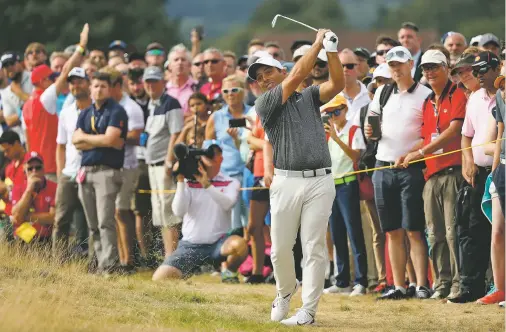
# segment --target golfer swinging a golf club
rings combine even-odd
[[[320,106],[329,101],[344,88],[344,79],[342,65],[337,55],[338,38],[331,30],[318,30],[316,39],[310,50],[298,61],[289,74],[278,61],[270,57],[262,57],[249,67],[248,75],[257,82],[264,93],[257,100],[255,106],[274,150],[274,178],[270,187],[271,217],[271,235],[272,241],[271,256],[276,282],[277,296],[272,305],[271,319],[286,325],[313,325],[318,303],[323,290],[326,264],[325,259],[326,244],[325,239],[329,217],[335,196],[335,188],[331,172],[331,160],[326,140],[326,136],[319,111]],[[292,251],[300,225],[304,259],[302,299],[304,306],[292,317],[287,319],[291,297],[297,292],[298,284],[295,276],[294,259]],[[318,86],[310,86],[300,93],[296,92],[297,87],[308,76],[315,64],[318,54],[323,47],[327,51],[330,80]]]

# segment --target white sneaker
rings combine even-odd
[[[295,315],[287,319],[282,320],[281,323],[282,324],[289,326],[308,325],[312,325],[315,323],[314,316],[310,314],[307,310],[303,309],[299,309]]]
[[[499,304],[499,305],[501,308],[505,308],[505,301],[501,301]]]
[[[353,287],[353,290],[349,296],[352,297],[357,296],[361,296],[366,294],[366,288],[363,286],[359,284],[358,284]]]
[[[288,314],[290,307],[290,301],[292,297],[297,291],[299,287],[299,282],[296,280],[295,288],[293,292],[283,297],[278,294],[272,304],[271,315],[271,320],[279,322],[286,318]]]
[[[460,292],[456,293],[452,292],[451,291],[447,298],[448,299],[452,299],[458,297],[460,294]]]
[[[348,295],[352,292],[352,288],[350,286],[342,288],[334,285],[326,289],[324,289],[323,293],[326,294],[335,294]]]

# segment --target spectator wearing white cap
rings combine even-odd
[[[77,251],[75,253],[86,255],[88,247],[88,241],[87,226],[83,208],[78,196],[78,186],[75,180],[78,171],[81,164],[81,153],[75,147],[72,142],[72,137],[76,128],[78,116],[81,111],[86,109],[90,106],[92,102],[89,89],[90,85],[89,78],[86,74],[84,68],[76,67],[69,72],[67,79],[69,86],[70,93],[74,96],[74,101],[68,106],[63,108],[58,121],[58,134],[56,140],[57,146],[56,157],[58,184],[56,194],[56,203],[55,220],[53,228],[53,254],[57,256],[61,249],[66,252],[71,222],[75,222]]]
[[[465,50],[467,46],[467,42],[465,36],[461,33],[450,31],[444,36],[446,36],[442,41],[445,48],[449,51],[450,55],[450,67],[454,66],[457,60]]]
[[[389,254],[392,267],[395,288],[384,294],[380,299],[406,299],[405,278],[407,251],[405,240],[406,232],[410,245],[410,252],[417,279],[416,298],[428,299],[431,294],[426,284],[428,256],[424,235],[425,225],[422,194],[425,181],[422,172],[423,164],[418,163],[404,167],[403,162],[406,155],[421,148],[423,143],[421,130],[423,121],[422,106],[431,90],[413,80],[411,74],[414,62],[409,50],[400,46],[391,49],[385,57],[395,83],[391,85],[385,85],[378,89],[370,105],[368,123],[365,127],[366,137],[370,140],[379,140],[376,156],[376,167],[390,166],[389,168],[375,171],[372,178],[374,189],[375,200],[382,228],[388,235]],[[374,115],[379,116],[381,135],[374,138],[370,118]]]
[[[168,59],[165,65],[170,74],[171,80],[167,82],[166,88],[169,95],[178,100],[179,103],[182,107],[185,118],[189,117],[192,115],[189,109],[188,104],[189,97],[196,91],[196,86],[198,82],[190,76],[191,57],[190,53],[183,44],[178,44],[171,49],[168,56]]]
[[[300,60],[302,56],[306,54],[307,52],[311,47],[310,45],[303,45],[294,51],[292,58],[292,62],[296,63]],[[307,79],[303,80],[299,86],[296,91],[300,92],[312,84],[312,78],[311,73],[305,78]]]
[[[424,141],[422,148],[407,155],[404,160],[404,166],[408,168],[409,162],[427,157],[439,156],[425,161],[427,168],[425,174],[426,182],[423,193],[425,217],[426,218],[431,257],[434,266],[435,280],[433,299],[454,298],[459,292],[458,253],[457,249],[458,243],[455,231],[455,204],[459,187],[463,180],[461,168],[462,160],[461,153],[438,156],[440,154],[460,149],[461,133],[467,100],[464,92],[448,79],[449,66],[445,55],[440,50],[428,50],[423,55],[421,64],[424,75],[433,91],[423,104],[423,121],[422,134]]]
[[[499,56],[501,48],[500,42],[498,37],[491,33],[482,34],[478,45],[484,49],[493,53],[498,56]]]
[[[367,89],[369,92],[369,96],[371,100],[374,96],[375,90],[384,85],[392,82],[390,70],[387,64],[386,63],[382,63],[375,68],[373,72],[373,77],[371,82],[367,85]]]
[[[481,40],[482,35],[479,35],[472,37],[469,44],[470,46],[474,46],[478,47],[480,43],[480,38]]]

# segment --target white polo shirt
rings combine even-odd
[[[348,110],[347,114],[346,119],[352,123],[353,125],[360,126],[360,109],[371,102],[368,91],[365,85],[361,81],[357,81],[361,88],[359,93],[353,99],[348,96],[343,90],[339,95],[343,96],[347,101]]]
[[[423,121],[423,111],[422,109],[424,101],[431,92],[431,90],[423,85],[416,83],[406,91],[402,92],[395,88],[383,109],[382,123],[381,124],[382,137],[378,144],[378,148],[376,156],[376,160],[387,162],[395,162],[399,157],[404,156],[411,151],[422,138],[421,130]],[[384,85],[377,89],[369,108],[368,117],[373,112],[379,115],[380,111],[380,98],[381,92],[385,86]]]
[[[239,181],[220,173],[211,180],[212,185],[205,190],[199,183],[178,182],[175,196],[172,205],[174,215],[183,219],[182,227],[183,241],[187,241],[194,244],[213,244],[229,231],[231,223],[232,213],[232,209],[239,197],[240,187]]]
[[[63,108],[60,114],[58,125],[58,131],[56,140],[57,144],[65,145],[66,149],[65,154],[65,166],[62,172],[65,175],[71,177],[75,176],[81,164],[81,152],[75,148],[75,147],[72,143],[72,137],[76,127],[78,116],[81,110],[78,109],[75,102],[70,105]]]
[[[141,107],[125,93],[119,103],[125,110],[127,114],[128,118],[128,131],[143,129],[145,125],[144,120],[144,115]],[[135,145],[125,144],[124,169],[133,169],[138,167],[138,163]]]

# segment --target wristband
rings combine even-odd
[[[419,149],[418,151],[421,156],[424,157],[424,153],[423,149]]]
[[[82,55],[86,54],[85,53],[85,48],[84,48],[79,44],[76,49],[76,51]]]

